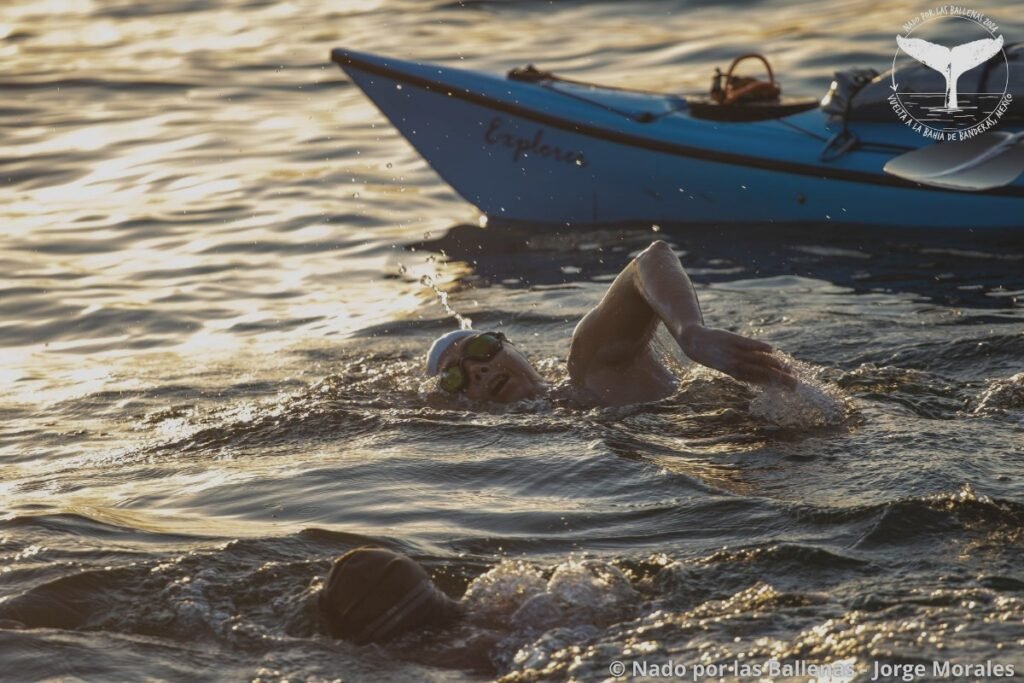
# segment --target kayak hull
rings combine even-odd
[[[836,127],[817,109],[778,121],[728,123],[700,120],[688,115],[684,99],[670,96],[574,86],[559,89],[469,71],[396,60],[336,49],[333,58],[453,189],[490,217],[531,223],[581,225],[633,222],[770,224],[829,223],[939,228],[1007,228],[1024,226],[1024,187],[1019,184],[984,193],[966,193],[920,186],[885,174],[881,167],[895,155],[930,143],[915,132],[897,124],[866,124],[854,132],[870,143],[831,162],[820,161],[822,149]]]

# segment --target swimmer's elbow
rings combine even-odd
[[[654,240],[637,258],[643,257],[646,254],[657,254],[662,255],[666,254],[671,255],[674,257],[675,255],[670,245],[666,242],[662,240]]]
[[[637,271],[641,276],[645,269],[652,268],[659,269],[679,263],[678,259],[670,245],[664,241],[660,240],[655,240],[648,247],[638,254],[634,260]]]

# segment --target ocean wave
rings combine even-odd
[[[931,495],[903,498],[883,503],[842,508],[813,508],[793,505],[792,511],[803,523],[845,526],[859,535],[853,546],[859,549],[878,548],[888,546],[912,546],[918,543],[928,542],[937,535],[949,534],[955,539],[960,532],[994,533],[1001,532],[1013,533],[1024,528],[1024,504],[1011,500],[995,498],[977,493],[971,485],[965,483],[959,490]]]

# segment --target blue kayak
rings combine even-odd
[[[959,229],[1024,227],[1024,177],[1010,185],[982,192],[966,192],[919,185],[885,173],[882,166],[896,156],[933,143],[906,126],[887,122],[848,122],[849,146],[835,140],[843,126],[817,107],[752,122],[711,120],[697,110],[697,101],[676,95],[610,88],[549,77],[537,71],[534,77],[514,78],[425,63],[410,62],[337,48],[331,57],[455,191],[490,217],[541,224],[586,225],[629,223],[843,224]]]

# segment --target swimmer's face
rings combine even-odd
[[[472,338],[464,338],[455,342],[445,351],[440,360],[440,367],[445,368],[460,361],[467,374],[467,384],[461,393],[474,400],[507,403],[537,396],[543,393],[545,386],[544,380],[522,354],[506,341],[499,352],[489,360],[462,359],[462,347]]]

